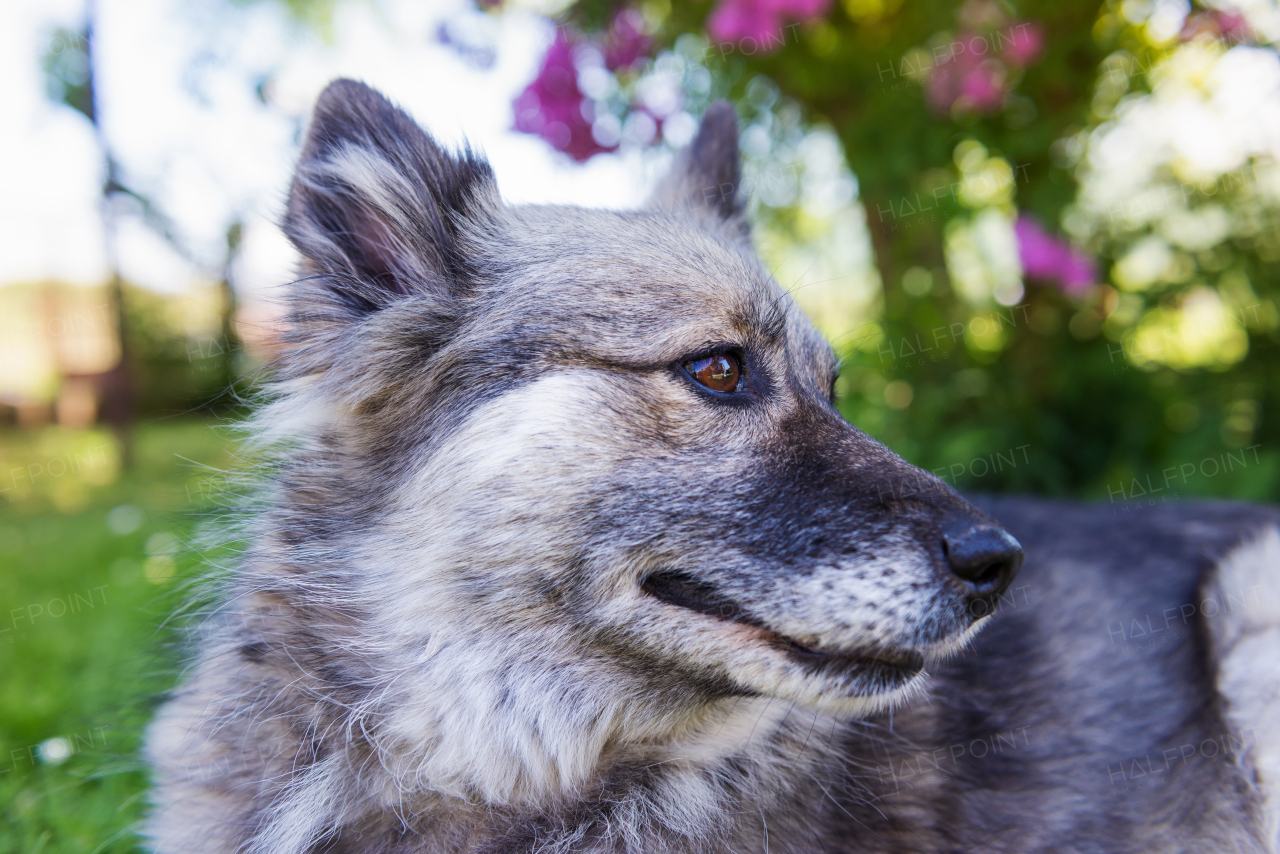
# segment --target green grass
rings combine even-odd
[[[0,711],[0,854],[137,852],[133,829],[144,810],[147,775],[138,756],[142,732],[162,693],[172,684],[179,668],[166,619],[182,600],[181,581],[196,570],[196,558],[179,551],[198,521],[196,511],[206,505],[213,474],[204,466],[225,467],[230,461],[226,436],[200,420],[172,420],[138,428],[135,435],[136,463],[131,471],[121,473],[116,445],[109,432],[54,429],[0,433]]]

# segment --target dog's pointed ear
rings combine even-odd
[[[649,202],[650,208],[690,210],[719,221],[746,235],[749,229],[739,191],[741,178],[737,117],[731,104],[722,100],[711,104],[704,115],[697,134],[692,143],[679,153],[669,174],[658,185]]]
[[[454,292],[468,275],[459,233],[462,223],[497,197],[495,180],[487,162],[467,149],[456,157],[440,147],[410,117],[369,86],[350,80],[336,80],[324,90],[317,102],[290,191],[284,225],[287,236],[303,256],[307,276],[299,286],[324,289],[317,297],[355,314],[372,312],[401,297],[418,294],[444,296]]]

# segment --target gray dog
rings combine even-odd
[[[320,97],[291,190],[284,228],[303,257],[278,384],[250,431],[267,461],[245,549],[215,615],[201,625],[192,671],[150,728],[147,746],[157,779],[146,833],[155,851],[260,854],[496,852],[1274,852],[1280,766],[1280,513],[1238,505],[1166,505],[1130,513],[1021,499],[970,502],[846,423],[831,404],[837,364],[831,350],[755,258],[739,195],[736,116],[718,103],[644,210],[621,212],[504,204],[483,158],[445,152],[401,111],[363,84],[339,80]]]

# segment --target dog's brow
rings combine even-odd
[[[756,307],[753,320],[747,325],[754,328],[758,334],[770,343],[774,343],[785,340],[785,336],[788,319],[786,309],[780,305],[775,300],[766,305]]]

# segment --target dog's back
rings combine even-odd
[[[1021,541],[1028,555],[1023,570],[970,652],[938,667],[930,697],[906,728],[930,747],[891,764],[899,790],[928,790],[927,806],[946,851],[1261,851],[1275,845],[1275,793],[1280,745],[1280,540],[1275,533],[1280,514],[1271,509],[1224,503],[1094,506],[1020,498],[975,500]],[[1263,800],[1260,779],[1270,787],[1271,800]]]

